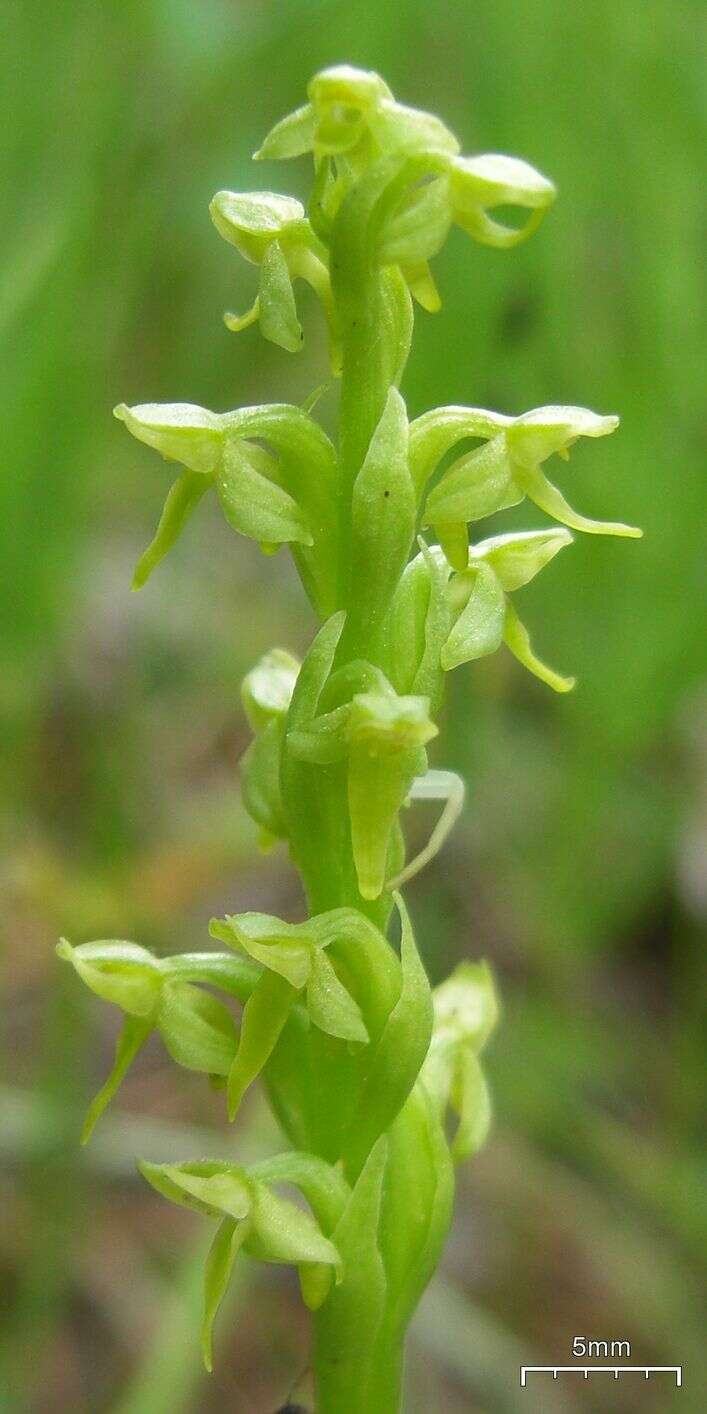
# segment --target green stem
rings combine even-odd
[[[314,1359],[317,1414],[379,1414],[397,1414],[401,1406],[402,1379],[404,1358],[404,1341],[402,1333],[390,1334],[384,1327],[365,1352],[362,1348],[361,1331],[356,1332],[349,1348],[342,1348],[340,1331],[327,1316],[325,1306],[315,1319],[315,1336]]]

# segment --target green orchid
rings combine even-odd
[[[464,961],[432,991],[401,889],[440,853],[465,804],[465,781],[433,761],[449,671],[506,647],[533,674],[561,693],[574,684],[536,657],[514,596],[580,532],[633,537],[635,528],[578,515],[544,473],[549,457],[614,431],[619,419],[578,407],[545,406],[516,417],[474,407],[444,406],[410,419],[401,387],[414,332],[414,301],[431,312],[441,305],[430,266],[455,223],[483,247],[511,248],[532,234],[555,200],[554,183],[522,160],[492,153],[465,157],[454,134],[435,116],[401,104],[377,74],[341,64],[313,76],[305,104],[274,127],[255,156],[267,160],[313,154],[314,178],[309,204],[270,192],[218,192],[210,205],[215,228],[258,272],[258,295],[247,314],[225,316],[231,330],[257,323],[265,338],[294,353],[304,342],[294,294],[298,279],[311,285],[325,310],[331,368],[341,379],[335,442],[313,416],[320,388],[300,407],[281,402],[218,413],[189,403],[120,405],[115,414],[135,437],[180,467],[152,542],[137,565],[134,585],[142,586],[178,538],[206,491],[212,490],[230,527],[268,553],[287,543],[317,626],[302,660],[280,647],[263,654],[243,680],[242,708],[253,737],[241,760],[241,797],[265,847],[281,840],[301,878],[303,897],[296,922],[252,910],[212,920],[209,932],[225,949],[161,957],[132,942],[59,943],[59,954],[97,996],[121,1009],[124,1019],[110,1076],[88,1110],[85,1139],[149,1035],[156,1031],[175,1063],[224,1088],[232,1120],[252,1082],[259,1081],[288,1149],[247,1169],[232,1160],[140,1165],[157,1192],[219,1224],[206,1266],[202,1349],[210,1370],[213,1323],[240,1249],[256,1260],[295,1264],[313,1321],[312,1359],[318,1414],[398,1414],[406,1330],[441,1255],[452,1217],[455,1163],[478,1150],[490,1126],[491,1100],[479,1057],[498,1019],[496,987],[487,963]],[[527,499],[560,524],[469,542],[469,525]],[[428,834],[409,851],[402,825],[412,811],[433,811]],[[521,213],[517,227],[496,219],[507,206]],[[276,1191],[295,1188],[308,1207]]]

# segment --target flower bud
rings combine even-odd
[[[476,1151],[486,1139],[491,1117],[490,1098],[478,1057],[497,1021],[498,1004],[494,981],[487,963],[461,963],[447,980],[433,992],[434,1022],[431,1046],[421,1074],[421,1083],[435,1101],[443,1115],[448,1105],[458,1114],[459,1121],[452,1145],[452,1156],[458,1161]]]
[[[285,720],[300,667],[300,662],[285,650],[275,648],[266,653],[244,678],[241,688],[241,695],[245,711],[252,730],[256,733],[263,730],[272,720]]]

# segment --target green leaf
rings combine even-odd
[[[152,1030],[152,1023],[135,1017],[127,1016],[116,1045],[114,1065],[105,1083],[90,1104],[84,1123],[81,1136],[82,1145],[88,1142],[98,1121],[109,1103],[117,1092],[131,1064]]]
[[[152,541],[139,560],[134,573],[132,584],[133,591],[142,588],[154,570],[178,539],[184,526],[207,489],[210,482],[202,474],[186,470],[173,484],[167,496],[157,529]]]
[[[347,1147],[347,1165],[352,1173],[357,1172],[370,1148],[393,1121],[410,1093],[429,1049],[433,1023],[433,1007],[431,990],[425,969],[418,953],[410,920],[401,896],[395,893],[394,897],[401,919],[401,992],[367,1065],[364,1083],[357,1101],[355,1129]]]
[[[341,1284],[332,1291],[320,1314],[321,1327],[326,1334],[326,1347],[333,1364],[338,1359],[350,1361],[353,1353],[358,1353],[362,1371],[366,1369],[371,1356],[372,1344],[384,1311],[386,1292],[386,1278],[378,1240],[382,1195],[388,1149],[386,1137],[382,1135],[367,1157],[343,1214],[331,1238],[343,1262],[344,1276]]]
[[[287,731],[310,724],[316,715],[321,693],[330,673],[336,650],[345,622],[345,614],[340,612],[331,616],[317,634],[303,662],[292,696],[287,722]]]
[[[312,538],[304,514],[288,492],[257,470],[242,441],[231,438],[226,442],[221,466],[216,477],[216,487],[226,519],[235,530],[255,540],[276,543],[295,541],[311,546]]]
[[[514,655],[529,671],[556,691],[562,693],[572,690],[575,685],[575,678],[562,676],[539,659],[532,649],[527,629],[520,620],[510,600],[507,604],[503,635],[504,641]]]
[[[360,1008],[338,977],[331,962],[323,950],[313,950],[311,958],[311,971],[307,987],[307,1007],[313,1023],[327,1034],[352,1042],[367,1043],[369,1038]]]
[[[405,405],[396,388],[390,388],[384,411],[372,438],[364,461],[353,487],[352,513],[351,576],[357,588],[346,632],[354,643],[371,641],[386,614],[409,554],[415,527],[416,501],[407,458],[407,421]]]
[[[505,596],[496,575],[490,566],[479,561],[457,578],[454,585],[464,585],[465,591],[470,589],[469,597],[455,622],[441,653],[441,664],[444,671],[449,671],[466,662],[480,658],[496,651],[503,640],[506,605]]]
[[[228,1287],[237,1255],[249,1233],[249,1220],[237,1222],[227,1218],[220,1224],[206,1259],[204,1278],[204,1308],[201,1339],[204,1364],[207,1371],[213,1370],[212,1339],[214,1321]]]
[[[173,980],[165,982],[161,997],[157,1025],[166,1048],[174,1061],[185,1068],[214,1075],[228,1075],[237,1050],[237,1034],[234,1020],[225,1005],[210,994],[188,982]]]

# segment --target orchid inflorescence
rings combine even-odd
[[[438,851],[461,808],[464,787],[457,775],[427,765],[448,671],[506,647],[532,674],[562,693],[574,684],[536,657],[514,596],[572,540],[571,530],[633,537],[639,530],[575,513],[544,470],[554,453],[566,459],[573,442],[614,432],[619,419],[576,407],[546,406],[516,417],[467,406],[442,406],[410,421],[399,387],[412,339],[413,299],[430,312],[441,304],[429,264],[454,224],[486,246],[507,249],[533,233],[556,197],[553,184],[523,161],[494,154],[466,158],[440,119],[398,103],[379,75],[341,66],[315,76],[305,105],[276,125],[255,156],[262,161],[313,154],[315,179],[309,207],[271,192],[217,193],[209,208],[218,233],[259,269],[258,295],[246,314],[225,316],[234,332],[257,323],[265,338],[294,353],[304,344],[293,284],[308,282],[324,307],[331,373],[342,382],[336,445],[306,407],[275,403],[219,413],[188,404],[119,406],[115,412],[132,434],[180,466],[153,540],[136,567],[134,588],[143,585],[178,538],[206,491],[213,489],[229,524],[269,554],[287,542],[320,627],[302,663],[280,647],[267,651],[243,682],[243,704],[254,737],[242,761],[243,799],[265,846],[284,840],[302,878],[309,914],[301,923],[252,912],[211,921],[210,935],[227,949],[160,958],[135,943],[108,941],[59,948],[91,989],[125,1013],[113,1071],[88,1113],[87,1137],[148,1035],[158,1032],[173,1060],[224,1085],[231,1119],[259,1076],[290,1149],[255,1165],[208,1161],[140,1166],[158,1192],[219,1222],[207,1265],[203,1349],[210,1368],[212,1323],[240,1248],[254,1258],[297,1265],[304,1299],[315,1314],[313,1360],[318,1411],[398,1410],[403,1343],[412,1312],[439,1259],[451,1218],[454,1162],[474,1152],[486,1137],[491,1107],[479,1057],[498,1016],[494,981],[486,964],[467,962],[431,991],[399,888]],[[469,542],[469,526],[528,498],[558,524]],[[407,861],[400,811],[419,799],[444,805],[427,846]],[[498,206],[519,208],[525,224],[507,227],[490,214]],[[393,909],[399,920],[398,948],[385,935]],[[307,1208],[276,1189],[297,1189]],[[228,1002],[243,1008],[238,1026]]]

